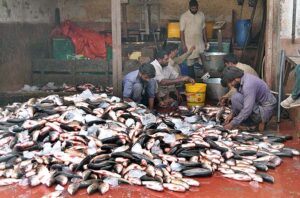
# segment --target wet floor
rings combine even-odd
[[[275,178],[275,184],[262,183],[264,184],[235,181],[221,177],[217,172],[211,178],[205,178],[197,179],[201,182],[201,187],[192,187],[189,192],[181,193],[177,193],[169,191],[159,192],[155,192],[142,187],[123,185],[114,188],[102,197],[117,198],[136,198],[140,197],[147,198],[149,197],[162,198],[174,197],[175,198],[187,197],[192,198],[196,197],[207,198],[212,197],[216,198],[253,197],[258,198],[262,197],[267,198],[280,198],[282,197],[287,198],[300,197],[300,157],[296,157],[292,158],[284,158],[282,164],[274,170],[270,170],[267,172]],[[21,198],[34,197],[41,197],[46,194],[54,191],[54,187],[50,188],[43,186],[32,188],[14,185],[14,186],[1,187],[0,192],[1,198],[9,198],[16,197]],[[294,130],[289,122],[285,123],[282,123],[279,129],[274,125],[270,126],[269,130],[277,130],[278,133],[283,134],[290,134],[294,136],[294,140],[286,142],[286,146],[300,149],[299,131]],[[81,190],[74,197],[98,197],[101,195],[97,194],[91,196],[87,195],[86,190]],[[67,197],[71,197],[65,192],[64,195]]]

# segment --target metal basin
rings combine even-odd
[[[224,57],[226,54],[227,53],[219,52],[205,52],[200,54],[201,58],[204,68],[205,71],[208,72],[212,71],[217,72],[222,72],[224,68]]]
[[[210,79],[203,81],[207,84],[206,95],[207,99],[213,101],[217,101],[224,95],[228,92],[228,88],[224,88],[221,84],[221,78],[210,78]]]

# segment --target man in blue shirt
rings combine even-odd
[[[154,106],[154,101],[156,89],[156,81],[152,78],[154,78],[156,73],[155,70],[154,66],[149,63],[140,66],[138,70],[133,71],[127,74],[123,79],[123,98],[124,100],[129,102],[133,101],[137,103],[142,103],[142,100],[147,98],[148,100],[148,107],[151,111],[152,110]]]
[[[261,124],[263,129],[266,122],[267,123],[271,118],[273,116],[277,101],[271,92],[269,88],[265,82],[259,78],[255,76],[250,74],[244,73],[244,71],[236,67],[229,66],[224,69],[223,74],[222,81],[222,85],[230,85],[236,88],[237,92],[233,95],[231,99],[232,107],[232,113],[226,118],[224,128],[230,130],[236,127],[238,127],[242,124],[255,125]]]

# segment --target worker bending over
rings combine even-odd
[[[127,74],[123,79],[123,99],[128,102],[134,101],[134,102],[138,103],[142,103],[148,106],[149,109],[152,110],[154,106],[154,102],[156,90],[156,81],[154,80],[155,74],[155,68],[150,63],[146,63],[146,64],[141,65],[138,70],[133,71]]]
[[[251,74],[258,77],[258,75],[256,71],[250,66],[249,65],[238,62],[238,61],[235,55],[233,54],[229,54],[224,57],[224,61],[225,67],[227,67],[231,66],[236,67],[244,71],[244,73]],[[226,101],[230,100],[231,98],[237,91],[235,87],[230,86],[230,84],[228,84],[229,86],[229,92],[225,94],[225,95],[221,97],[220,102],[221,105],[225,105]],[[226,84],[225,86],[227,86]]]
[[[244,71],[236,67],[229,66],[224,69],[223,73],[222,82],[236,88],[237,92],[232,96],[231,100],[232,108],[232,112],[226,119],[224,128],[230,130],[244,124],[250,126],[259,126],[260,130],[264,129],[266,123],[270,120],[274,113],[276,106],[276,98],[272,94],[270,90],[265,82],[259,78],[253,75],[245,73]]]
[[[169,57],[169,55],[167,51],[163,50],[159,50],[156,54],[155,58],[156,58],[151,64],[154,66],[156,73],[155,79],[157,83],[158,88],[157,95],[158,103],[159,101],[159,106],[164,107],[170,106],[174,101],[170,98],[169,92],[170,92],[173,87],[175,92],[176,91],[174,85],[178,85],[179,84],[188,82],[189,83],[195,83],[195,80],[188,76],[182,76],[177,73],[172,66],[168,65]]]

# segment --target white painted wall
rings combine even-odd
[[[292,36],[292,29],[293,11],[293,0],[281,0],[281,30],[280,34],[281,38],[291,38]],[[296,25],[296,38],[300,38],[300,1],[298,0],[297,1],[297,6]]]
[[[18,23],[16,22],[25,23],[49,23],[54,22],[54,17],[55,9],[57,6],[57,0],[0,0],[0,23]]]

